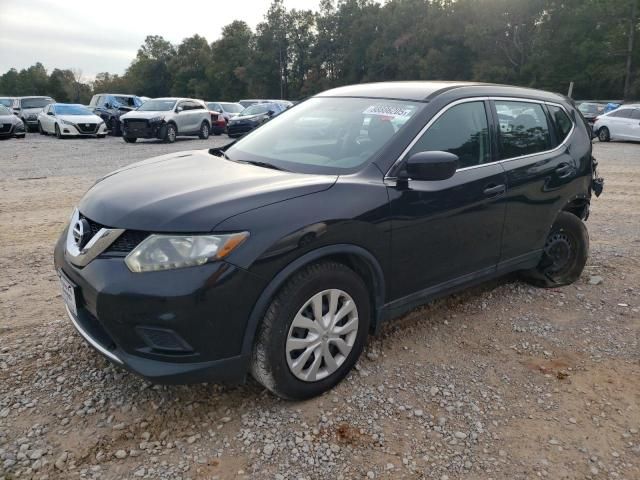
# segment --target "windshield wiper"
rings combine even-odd
[[[289,171],[283,168],[267,162],[257,161],[251,161],[241,160],[239,162],[241,163],[245,163],[265,168],[268,168],[281,171]]]

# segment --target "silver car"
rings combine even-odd
[[[35,130],[38,126],[38,114],[48,105],[56,102],[53,98],[46,96],[27,96],[23,97],[14,97],[13,99],[12,112],[22,120],[27,130]]]
[[[154,138],[161,139],[169,143],[175,142],[177,136],[198,136],[202,139],[208,139],[211,129],[211,119],[209,111],[203,101],[187,98],[159,98],[148,100],[135,110],[125,114],[120,117],[124,142],[133,143],[139,138]]]

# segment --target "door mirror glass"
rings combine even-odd
[[[432,181],[444,180],[450,178],[454,175],[459,163],[459,159],[457,155],[443,151],[428,151],[414,153],[407,161],[402,176],[415,180]]]

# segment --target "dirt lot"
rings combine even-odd
[[[26,140],[0,142],[0,374],[0,479],[20,478],[297,479],[405,478],[468,479],[640,479],[640,144],[595,144],[595,152],[606,180],[605,194],[594,202],[588,225],[591,237],[591,257],[579,283],[556,290],[539,290],[508,278],[439,301],[385,327],[380,337],[372,338],[355,371],[340,386],[323,397],[302,403],[282,402],[252,382],[235,388],[207,385],[168,387],[153,386],[108,364],[100,355],[87,347],[66,318],[52,263],[52,248],[75,203],[98,176],[130,162],[171,151],[205,147],[225,142],[227,137],[182,141],[170,146],[149,141],[127,146],[121,139],[59,141],[30,134]]]

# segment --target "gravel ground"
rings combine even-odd
[[[310,401],[296,403],[279,400],[251,381],[244,386],[154,386],[107,363],[80,338],[66,318],[51,260],[53,245],[76,202],[98,176],[133,161],[177,150],[207,147],[224,143],[227,137],[181,141],[171,146],[149,141],[128,146],[120,139],[60,141],[32,134],[23,141],[0,142],[0,268],[3,274],[0,278],[0,479],[22,478],[277,479],[427,478],[432,479],[640,479],[640,145],[626,143],[594,144],[606,182],[604,196],[594,201],[589,226],[592,253],[581,280],[572,286],[550,290],[535,289],[512,278],[503,278],[425,306],[384,327],[381,335],[371,339],[354,372],[332,392]]]

